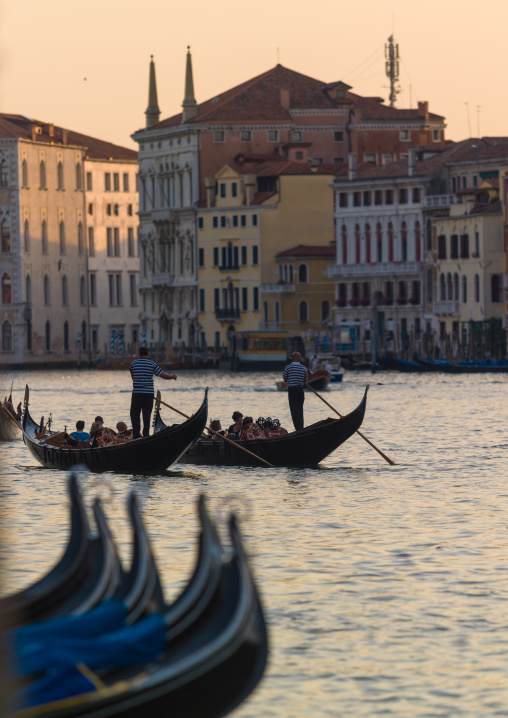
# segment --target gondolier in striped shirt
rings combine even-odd
[[[150,431],[150,420],[153,407],[154,397],[154,375],[166,380],[177,379],[176,374],[168,374],[152,360],[148,358],[148,347],[141,346],[139,352],[139,358],[134,360],[130,366],[130,371],[133,383],[133,387],[130,413],[133,432],[133,439],[140,438],[140,415],[142,412],[143,420],[143,437],[148,436]]]
[[[304,425],[303,407],[304,401],[304,393],[303,384],[308,381],[308,373],[307,369],[301,362],[301,356],[299,352],[292,352],[292,362],[285,367],[283,374],[283,380],[288,384],[288,397],[291,414],[295,430],[303,429]]]

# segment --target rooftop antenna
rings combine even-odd
[[[391,107],[395,107],[396,96],[400,91],[397,87],[399,76],[399,47],[394,41],[394,36],[393,34],[388,38],[388,42],[385,46],[385,57],[386,61],[385,66],[386,70],[386,74],[390,81],[390,94],[389,98]]]
[[[469,134],[469,138],[471,138],[471,128],[469,110],[469,103],[467,102],[465,102],[466,110],[467,114],[468,126]]]
[[[480,132],[480,120],[481,106],[477,106],[477,137],[479,138],[481,137]]]

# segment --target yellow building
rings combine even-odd
[[[280,278],[277,255],[299,244],[318,246],[329,245],[334,240],[333,219],[333,193],[330,185],[333,179],[332,168],[269,158],[238,155],[234,162],[225,166],[212,178],[205,179],[207,195],[206,206],[198,211],[198,311],[202,345],[225,346],[229,332],[252,330],[279,330],[287,327],[291,331],[319,332],[321,328],[321,313],[314,308],[324,301],[331,301],[333,286],[325,276],[310,280],[310,263],[307,278],[298,283]],[[309,293],[308,299],[301,297],[309,306],[308,320],[291,324],[299,316],[285,300],[290,295],[296,296],[296,285],[299,292]],[[306,262],[295,263],[295,272],[299,270]],[[282,313],[287,304],[288,308],[287,319]],[[319,297],[309,295],[319,291]],[[316,274],[322,269],[316,265]]]

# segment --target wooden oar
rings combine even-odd
[[[214,435],[219,436],[219,438],[229,442],[229,443],[245,452],[266,465],[271,468],[276,468],[271,464],[239,444],[211,429],[207,427],[205,428],[209,433]],[[160,403],[186,418],[189,419],[190,417],[182,412],[166,403],[156,396],[154,397],[156,402]]]
[[[393,461],[377,447],[364,435],[358,430],[356,430],[357,435],[358,434],[387,461],[391,465],[395,465],[395,462]],[[341,414],[332,406],[316,391],[306,382],[304,382],[305,386],[313,392],[317,396],[333,411],[341,418],[345,417]]]

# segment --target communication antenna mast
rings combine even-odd
[[[388,42],[385,46],[385,57],[386,61],[385,65],[386,69],[386,74],[390,81],[390,106],[394,108],[397,94],[401,91],[397,87],[399,76],[399,45],[394,43],[394,36],[392,35],[388,38]]]

